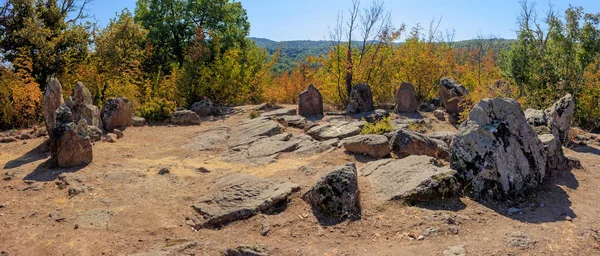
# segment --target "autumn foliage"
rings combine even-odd
[[[8,0],[0,10],[0,55],[2,62],[0,69],[0,128],[26,127],[40,122],[40,104],[45,85],[51,76],[61,80],[66,98],[77,81],[82,81],[91,92],[95,104],[100,106],[110,97],[123,96],[130,99],[138,115],[155,120],[165,120],[177,107],[187,107],[206,96],[219,104],[232,105],[263,102],[296,104],[300,92],[313,83],[321,92],[326,103],[342,109],[347,102],[348,84],[366,83],[371,87],[376,104],[393,104],[396,91],[402,82],[412,82],[420,102],[433,101],[437,96],[440,78],[451,77],[467,87],[471,93],[464,103],[468,107],[481,99],[500,96],[516,98],[525,107],[544,109],[566,93],[572,93],[576,103],[575,124],[590,130],[600,126],[600,15],[585,13],[581,7],[570,7],[562,17],[550,11],[546,18],[538,22],[533,7],[522,1],[523,12],[519,18],[520,28],[511,46],[504,48],[494,47],[494,39],[478,38],[465,47],[452,43],[451,36],[438,32],[434,21],[427,31],[418,25],[407,31],[405,26],[393,26],[382,2],[374,2],[372,6],[361,8],[356,0],[347,20],[340,20],[331,32],[331,48],[321,56],[309,56],[290,70],[282,72],[278,65],[281,49],[271,54],[247,38],[250,26],[247,15],[240,2],[227,0],[194,1],[176,0],[137,0],[135,11],[123,10],[106,27],[100,28],[84,15],[88,1],[65,1],[63,6],[52,0],[38,0],[24,1]]]

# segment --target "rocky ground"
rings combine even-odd
[[[0,144],[0,255],[187,255],[420,255],[600,255],[600,218],[596,198],[600,180],[600,147],[595,136],[579,130],[571,134],[575,142],[564,148],[565,155],[579,159],[583,168],[561,173],[550,179],[533,193],[518,201],[498,202],[475,201],[464,194],[413,205],[381,199],[389,194],[372,186],[373,173],[363,173],[363,168],[377,159],[346,152],[336,138],[355,135],[358,123],[341,116],[327,116],[324,120],[329,124],[315,128],[307,127],[290,116],[277,117],[289,126],[282,132],[275,122],[262,117],[249,119],[251,105],[237,108],[227,117],[204,120],[199,126],[152,126],[130,127],[116,143],[95,142],[92,163],[84,167],[50,169],[48,146],[44,137]],[[350,162],[355,163],[358,174],[357,182],[360,193],[360,212],[339,223],[325,222],[302,197],[323,175]],[[455,127],[429,113],[410,117],[393,116],[399,127],[415,121],[428,133],[443,139],[444,132],[456,132]],[[274,116],[288,114],[285,109]],[[252,199],[239,203],[244,196]],[[320,138],[314,140],[305,134]]]

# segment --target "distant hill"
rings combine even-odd
[[[335,44],[331,41],[327,41],[323,40],[319,41],[304,40],[284,41],[279,42],[268,39],[249,37],[252,40],[259,46],[265,48],[271,55],[276,52],[281,44],[282,50],[279,61],[274,67],[274,71],[278,73],[280,72],[292,70],[297,63],[304,62],[307,56],[320,56],[327,53],[330,48]],[[508,50],[511,44],[515,40],[509,39],[475,39],[471,40],[467,40],[454,42],[450,43],[453,47],[460,48],[465,48],[469,49],[474,48],[482,41],[490,45],[497,52]],[[363,42],[357,42],[354,44],[358,45]]]

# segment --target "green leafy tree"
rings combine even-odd
[[[197,34],[203,34],[203,40],[210,41],[214,35],[220,38],[220,53],[225,53],[228,49],[244,47],[248,41],[244,38],[248,35],[250,26],[247,17],[246,12],[242,7],[241,3],[224,0],[138,0],[136,5],[135,18],[149,31],[148,38],[151,42],[153,54],[144,67],[149,71],[154,71],[158,68],[169,73],[171,63],[175,63],[182,67],[185,60],[185,50],[192,45]]]
[[[89,25],[83,25],[79,22],[86,18],[84,10],[91,0],[7,0],[0,9],[0,54],[5,62],[12,62],[19,56],[25,54],[32,62],[31,74],[43,89],[50,76],[59,75],[70,66],[80,63],[88,56],[90,39]]]

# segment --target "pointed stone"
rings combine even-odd
[[[320,92],[314,85],[310,84],[307,89],[300,93],[299,96],[298,115],[306,117],[314,117],[323,116],[323,100],[322,96]]]
[[[62,87],[59,81],[55,78],[51,78],[46,87],[44,94],[42,103],[45,122],[48,133],[50,134],[55,124],[54,116],[56,111],[64,102],[62,91]]]
[[[397,92],[396,97],[396,112],[416,112],[419,106],[416,95],[414,87],[411,83],[405,82],[400,85],[400,87]]]

